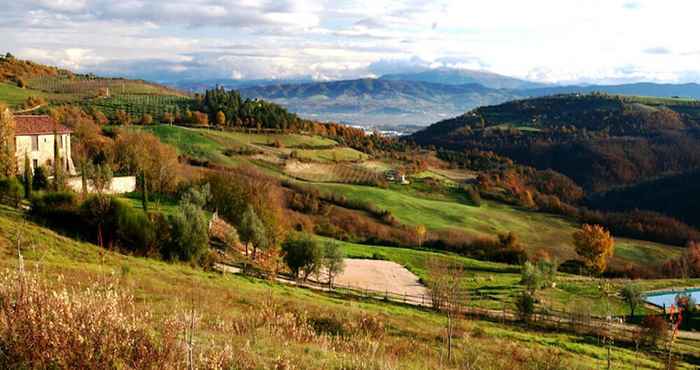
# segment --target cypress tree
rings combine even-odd
[[[23,178],[24,182],[25,196],[27,199],[31,198],[32,193],[33,177],[32,171],[28,154],[25,151],[24,166],[24,176]]]
[[[148,213],[148,196],[147,177],[146,179],[145,171],[142,171],[142,205],[144,212]]]

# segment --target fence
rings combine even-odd
[[[502,323],[527,321],[528,325],[545,329],[573,332],[601,337],[610,337],[629,342],[633,342],[638,333],[638,329],[634,326],[624,324],[620,317],[611,317],[607,319],[598,318],[589,313],[564,311],[545,308],[524,319],[516,310],[507,309],[505,302],[503,308],[497,310],[465,305],[457,310],[464,316]],[[330,291],[339,294],[366,299],[372,299],[404,304],[433,310],[433,302],[429,294],[417,295],[404,294],[388,291],[379,291],[351,285],[333,284],[332,290],[326,285],[308,281],[306,282],[296,282],[297,285],[311,289]],[[479,297],[479,293],[464,291],[463,301],[469,302],[469,298]]]

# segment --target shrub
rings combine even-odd
[[[32,188],[35,190],[40,190],[48,188],[48,178],[46,174],[46,170],[41,165],[34,170],[34,175],[32,181]]]
[[[344,322],[333,316],[329,316],[325,317],[313,317],[309,319],[309,323],[317,334],[326,334],[334,336],[343,336],[347,334],[343,323]]]
[[[178,259],[184,261],[191,261],[197,259],[207,251],[209,239],[208,232],[208,223],[203,211],[195,204],[188,202],[181,202],[177,213],[169,218],[171,234],[171,240],[165,244],[162,253],[165,258],[170,259]]]
[[[535,299],[534,295],[529,292],[525,291],[518,296],[515,301],[517,312],[521,320],[522,320],[528,323],[534,313],[535,305]]]
[[[656,346],[661,339],[662,343],[668,335],[669,327],[667,322],[660,316],[646,316],[641,323],[642,330],[641,333],[641,342],[645,345],[652,346]]]
[[[31,216],[55,227],[67,230],[81,230],[81,216],[79,211],[76,197],[74,193],[66,192],[49,192],[42,194],[36,194],[31,198],[30,212]]]
[[[14,177],[9,178],[4,178],[0,179],[0,203],[14,207],[18,208],[21,202],[24,191],[23,187],[20,181]]]

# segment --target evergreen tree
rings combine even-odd
[[[53,157],[53,190],[58,191],[62,190],[62,172],[61,159],[58,147],[58,136],[56,130],[54,130],[54,141],[53,146],[54,150]]]
[[[145,173],[145,171],[142,171],[141,179],[142,191],[142,199],[141,199],[144,212],[148,213],[149,209],[148,208],[148,192],[147,177]]]
[[[46,170],[42,167],[40,166],[35,169],[32,183],[32,187],[34,190],[38,190],[45,189],[48,187],[48,179],[46,174]]]
[[[24,164],[24,175],[23,177],[25,194],[25,198],[30,199],[32,194],[32,189],[33,177],[32,170],[29,157],[27,153],[25,153]]]

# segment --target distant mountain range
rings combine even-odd
[[[512,91],[487,88],[479,84],[450,85],[416,81],[404,81],[385,79],[359,79],[353,80],[260,86],[241,89],[241,93],[245,96],[270,100],[282,105],[295,112],[311,118],[361,124],[426,124],[458,114],[478,106],[494,104],[520,97]]]
[[[485,71],[463,70],[443,68],[438,68],[415,73],[389,74],[379,77],[383,80],[425,82],[450,85],[479,84],[485,87],[493,89],[512,89],[510,90],[541,88],[547,87],[548,85],[515,78]]]
[[[510,100],[561,94],[600,92],[623,95],[673,97],[700,99],[700,84],[672,84],[638,83],[615,85],[594,85],[566,86],[548,85],[501,75],[489,72],[440,68],[413,73],[389,74],[376,78],[323,82],[311,81],[309,77],[292,80],[216,80],[197,82],[180,82],[173,85],[182,89],[197,91],[218,85],[226,88],[240,90],[245,97],[271,100],[305,117],[314,119],[364,125],[414,125],[425,126],[437,121],[461,114],[479,106],[499,104]]]

